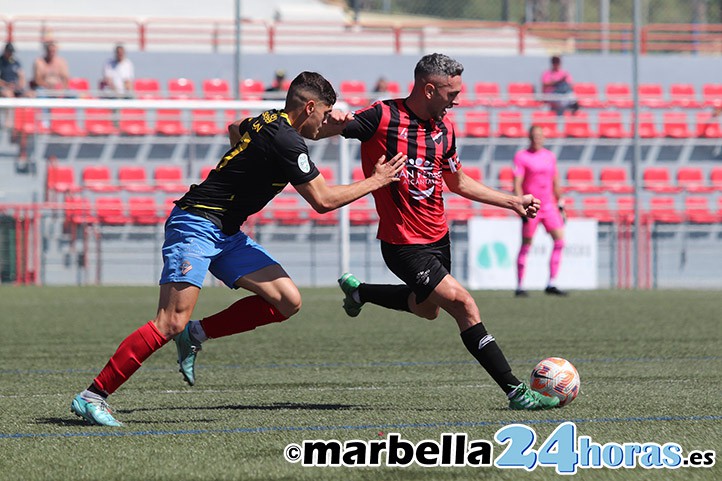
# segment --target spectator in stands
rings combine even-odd
[[[105,400],[140,367],[141,363],[171,339],[175,339],[181,371],[187,383],[193,385],[196,354],[206,340],[249,331],[266,324],[284,321],[298,312],[301,306],[301,296],[296,286],[280,264],[239,228],[247,218],[260,211],[290,182],[303,198],[319,213],[334,210],[398,180],[407,157],[399,153],[388,161],[381,155],[368,178],[350,185],[329,186],[309,157],[304,138],[314,139],[331,112],[337,97],[331,84],[318,73],[304,71],[291,83],[283,111],[269,110],[256,117],[236,121],[229,126],[230,149],[202,183],[193,186],[176,204],[165,225],[165,241],[162,251],[164,263],[160,281],[160,299],[156,317],[136,330],[125,339],[90,386],[73,399],[70,410],[93,425],[119,426]],[[241,299],[225,310],[199,321],[189,321],[208,270],[229,287],[246,289],[255,294]]]
[[[14,55],[15,50],[12,43],[7,43],[0,58],[0,96],[5,97],[21,97],[25,95],[25,76],[20,62]]]
[[[372,93],[374,94],[373,98],[380,98],[388,96],[389,92],[388,87],[388,80],[384,76],[380,76],[377,80],[373,88]]]
[[[549,295],[567,296],[566,292],[559,289],[555,284],[564,245],[564,214],[559,177],[557,172],[556,155],[544,147],[544,140],[543,128],[534,124],[529,130],[529,147],[516,153],[514,160],[514,191],[516,195],[531,194],[541,200],[541,208],[535,218],[522,218],[522,242],[517,259],[517,276],[518,282],[515,294],[518,297],[527,297],[528,293],[522,288],[527,258],[537,226],[541,222],[554,241],[550,261],[549,281],[545,291]]]
[[[67,62],[57,54],[58,49],[57,44],[53,41],[48,41],[44,43],[45,55],[37,58],[34,63],[33,77],[30,83],[31,89],[36,90],[39,96],[64,96],[64,91],[68,89],[68,84],[70,76]]]
[[[132,62],[126,55],[125,48],[121,43],[115,46],[115,55],[104,64],[102,75],[103,76],[100,82],[100,90],[112,96],[127,96],[132,90],[132,84],[134,77],[134,67]]]
[[[575,113],[578,110],[579,106],[576,100],[572,98],[573,90],[573,81],[571,75],[565,70],[561,68],[561,59],[558,55],[551,57],[551,68],[542,74],[542,91],[545,95],[563,97],[568,98],[561,98],[548,101],[549,107],[559,115],[563,115],[564,111],[568,109]]]
[[[264,98],[270,100],[276,100],[284,98],[286,89],[284,87],[285,77],[286,75],[284,70],[279,69],[275,71],[275,76],[273,81],[270,86],[265,89],[266,95],[264,95]]]
[[[435,319],[443,308],[456,322],[464,346],[505,393],[511,409],[547,409],[557,406],[558,402],[533,391],[514,375],[501,349],[482,322],[478,307],[472,296],[451,273],[451,251],[449,227],[446,219],[442,192],[443,183],[454,193],[473,201],[507,208],[521,215],[535,216],[540,201],[531,195],[515,196],[488,188],[466,174],[457,155],[453,125],[446,116],[448,110],[458,105],[463,83],[461,77],[464,67],[457,61],[445,55],[434,53],[422,57],[415,67],[412,91],[405,99],[391,99],[379,101],[354,113],[333,112],[334,121],[323,126],[320,136],[341,135],[361,141],[361,161],[364,173],[368,175],[372,172],[374,155],[408,152],[412,155],[401,175],[401,182],[379,189],[373,193],[379,218],[378,237],[381,242],[381,251],[388,268],[401,280],[401,284],[364,284],[349,272],[337,280],[344,295],[343,308],[350,317],[358,317],[364,304],[369,303],[389,309],[408,312],[420,318]]]

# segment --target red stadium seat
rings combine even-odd
[[[506,191],[513,191],[514,185],[514,173],[512,167],[502,167],[498,173],[498,189]]]
[[[717,191],[722,192],[722,167],[713,167],[710,173],[710,182],[712,187]]]
[[[630,132],[624,129],[621,112],[614,110],[612,111],[600,111],[597,116],[598,124],[598,135],[602,138],[626,138],[630,136]]]
[[[656,138],[661,136],[661,135],[656,126],[656,121],[653,113],[644,111],[639,113],[639,138]],[[633,133],[633,123],[631,129]]]
[[[584,111],[578,111],[574,113],[568,111],[564,113],[564,136],[571,138],[590,138],[595,136],[590,127],[588,113]]]
[[[696,113],[696,133],[697,137],[712,138],[722,138],[722,130],[720,126],[719,116],[714,116],[709,112],[701,111]]]
[[[536,95],[533,83],[523,82],[510,82],[507,86],[508,101],[510,105],[514,105],[519,107],[532,108],[538,107],[543,104],[535,99]]]
[[[365,176],[361,167],[354,167],[352,171],[352,182],[357,182],[365,179]]]
[[[500,111],[498,114],[498,130],[496,135],[500,137],[521,138],[526,137],[526,131],[523,125],[522,115],[520,111],[513,111]]]
[[[188,190],[188,186],[184,181],[183,171],[181,167],[177,166],[157,166],[154,170],[154,176],[153,176],[156,187],[165,192],[172,192],[183,193]]]
[[[691,133],[688,127],[688,121],[686,113],[678,111],[668,111],[663,113],[663,124],[664,136],[670,138],[686,138],[691,136]]]
[[[146,111],[142,109],[121,109],[119,115],[119,130],[121,134],[131,136],[141,136],[148,135],[153,132],[149,129],[146,118]]]
[[[470,110],[466,112],[464,127],[464,135],[468,137],[485,138],[490,136],[490,124],[488,111],[483,110]]]
[[[401,96],[401,92],[400,85],[397,81],[387,81],[387,91],[390,96],[397,97]]]
[[[472,201],[463,197],[456,195],[450,195],[444,199],[445,207],[446,217],[449,222],[466,222],[477,214],[474,208],[474,205]]]
[[[188,132],[183,122],[181,109],[159,109],[156,114],[157,115],[155,127],[155,132],[160,135],[171,136],[178,136],[187,134]]]
[[[168,81],[168,94],[171,99],[190,99],[195,97],[195,86],[192,80],[185,78],[175,78]]]
[[[87,109],[85,112],[85,128],[88,135],[103,136],[117,134],[118,130],[115,126],[113,120],[113,112],[109,109]]]
[[[107,166],[94,165],[84,167],[82,171],[82,176],[83,188],[95,192],[115,192],[119,190],[119,187],[113,182],[110,170]]]
[[[701,168],[697,167],[680,167],[677,171],[676,178],[678,187],[688,192],[698,193],[711,192],[714,190],[712,186],[707,184],[704,178],[704,174]]]
[[[600,173],[600,184],[601,190],[607,191],[613,193],[629,193],[633,192],[634,188],[628,181],[627,170],[623,167],[602,167]]]
[[[232,98],[228,82],[223,79],[213,78],[215,79],[207,79],[202,82],[202,91],[204,99],[215,100],[224,100]]]
[[[341,100],[343,100],[351,106],[355,107],[368,105],[369,101],[368,102],[367,90],[365,82],[358,80],[345,80],[340,83],[339,88],[341,96]]]
[[[166,217],[159,215],[159,209],[154,197],[147,196],[149,197],[130,197],[128,201],[128,214],[132,223],[140,225],[153,225],[161,223]]]
[[[572,191],[586,193],[599,192],[600,188],[595,182],[593,170],[588,167],[569,167],[566,172],[566,182],[565,191]]]
[[[680,191],[679,187],[671,184],[671,178],[669,170],[664,167],[648,167],[644,169],[643,176],[643,185],[646,190],[657,193],[675,193]]]
[[[468,166],[468,165],[461,168],[467,176],[478,182],[483,183],[483,173],[481,169],[477,167],[473,166]]]
[[[675,198],[670,196],[656,196],[651,199],[650,204],[649,215],[653,221],[661,223],[680,223],[684,220],[676,207]]]
[[[44,130],[40,122],[39,121],[38,110],[34,108],[24,107],[16,107],[14,110],[14,119],[13,128],[15,132],[26,134],[35,134]]]
[[[98,220],[101,224],[116,225],[121,225],[128,224],[131,219],[126,215],[124,206],[121,197],[99,197],[95,199],[95,210]]]
[[[308,210],[308,214],[309,220],[313,222],[315,226],[333,226],[338,225],[338,221],[339,217],[338,210],[331,211],[323,214],[317,212],[311,208]]]
[[[350,224],[354,226],[363,225],[371,225],[376,223],[376,212],[369,200],[368,197],[363,197],[350,204],[349,217]]]
[[[212,165],[208,166],[203,166],[200,172],[200,180],[202,181],[206,179],[210,173],[211,171],[215,169],[215,165]]]
[[[501,90],[499,84],[495,82],[483,82],[476,82],[474,87],[476,102],[478,105],[495,108],[507,106],[507,102],[501,96]]]
[[[48,190],[61,193],[69,193],[78,192],[80,188],[75,181],[75,173],[73,167],[69,166],[55,165],[49,165],[47,169],[47,186]]]
[[[150,192],[154,190],[153,186],[149,183],[146,170],[143,166],[122,166],[118,168],[118,179],[120,188],[129,192]]]
[[[85,135],[85,131],[78,126],[76,109],[72,108],[50,108],[50,132],[55,135],[62,136],[76,137]]]
[[[474,105],[474,101],[470,98],[468,90],[466,84],[462,83],[460,92],[456,99],[459,107],[470,107]]]
[[[708,83],[703,85],[702,96],[703,106],[722,107],[722,84],[712,84]]]
[[[582,215],[583,217],[595,219],[599,222],[604,223],[612,223],[614,220],[614,215],[610,208],[608,198],[604,196],[585,196],[582,200]]]
[[[622,196],[617,199],[616,210],[616,214],[619,221],[625,222],[629,222],[633,221],[634,217],[634,206],[635,202],[634,197],[628,196]]]
[[[270,206],[272,210],[272,216],[275,222],[281,225],[296,226],[305,224],[307,221],[303,214],[304,207],[296,196],[276,196],[273,200]]]
[[[546,138],[557,138],[561,136],[561,134],[558,128],[558,117],[555,112],[548,110],[537,110],[532,112],[531,119],[532,124],[541,127],[543,133]]]
[[[598,89],[596,84],[591,82],[579,82],[573,84],[573,90],[579,106],[583,108],[602,108],[606,105],[600,100]]]
[[[66,196],[63,203],[63,206],[65,214],[65,222],[68,224],[80,225],[81,224],[91,224],[97,222],[97,218],[93,214],[91,204],[88,198],[73,196]]]
[[[161,90],[159,81],[157,79],[147,78],[139,78],[134,80],[133,84],[133,88],[136,98],[143,99],[157,99],[161,98]]]
[[[336,176],[333,167],[325,167],[317,166],[317,168],[328,184],[337,184]]]
[[[214,136],[225,132],[220,128],[217,122],[216,110],[193,110],[191,113],[191,132],[198,136]]]
[[[80,77],[73,77],[68,80],[68,89],[73,90],[77,92],[79,97],[88,98],[90,97],[90,85],[88,79]]]
[[[719,213],[713,213],[710,208],[710,200],[708,196],[689,196],[685,198],[684,207],[684,215],[687,220],[692,223],[711,224],[716,223],[722,220],[722,215]]]
[[[263,100],[263,96],[265,91],[265,87],[262,81],[253,79],[246,79],[240,82],[240,94],[242,100],[256,101]]]
[[[615,82],[606,85],[605,90],[606,103],[610,106],[620,108],[631,108],[633,105],[631,90],[629,85],[625,83]]]
[[[481,216],[488,218],[503,218],[512,217],[518,215],[508,209],[487,204],[481,204]]]
[[[664,97],[664,93],[661,84],[653,83],[641,83],[639,86],[639,101],[641,106],[651,108],[663,108],[668,106],[668,102]]]
[[[691,108],[696,108],[700,107],[700,103],[697,98],[695,87],[691,84],[674,83],[670,85],[670,100],[669,105],[670,107]]]

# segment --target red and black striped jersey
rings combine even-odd
[[[461,165],[457,155],[453,125],[447,120],[438,121],[421,119],[408,109],[403,99],[382,100],[355,113],[355,118],[345,127],[343,137],[359,139],[362,143],[361,154],[364,175],[370,176],[378,159],[384,154],[388,160],[400,151],[408,156],[407,164],[401,174],[401,180],[373,192],[379,219],[378,238],[388,243],[400,245],[432,243],[442,238],[448,231],[442,195],[443,171],[457,171]]]

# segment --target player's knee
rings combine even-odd
[[[284,296],[276,306],[276,307],[281,314],[287,318],[289,318],[299,312],[302,306],[302,301],[300,293],[297,290],[295,293],[288,295]]]
[[[153,322],[161,333],[162,334],[167,337],[173,337],[182,332],[189,320],[188,314],[180,313],[174,313],[160,312]]]

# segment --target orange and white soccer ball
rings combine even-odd
[[[576,369],[570,362],[565,359],[556,357],[550,357],[539,362],[532,371],[530,379],[530,385],[532,389],[544,395],[557,397],[560,401],[560,406],[566,405],[572,402],[576,397],[580,388],[580,378]]]

